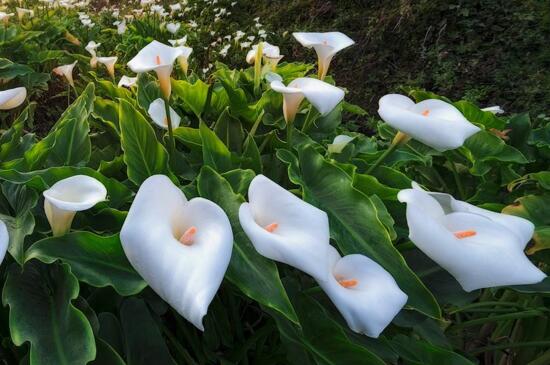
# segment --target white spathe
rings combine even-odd
[[[125,75],[123,76],[122,76],[118,84],[118,87],[125,87],[130,88],[136,85],[137,83],[137,77],[130,77]]]
[[[341,153],[344,148],[355,138],[347,135],[339,135],[337,136],[336,136],[331,144],[328,144],[327,148],[329,153]]]
[[[97,56],[96,52],[97,48],[101,45],[101,43],[97,43],[94,41],[89,41],[85,48],[87,52],[89,52],[92,57],[91,57],[90,61],[90,65],[93,69],[97,67]]]
[[[501,108],[501,107],[497,105],[498,106],[493,106],[487,107],[480,109],[483,111],[490,112],[494,114],[502,114],[506,112]]]
[[[188,71],[188,60],[193,50],[192,48],[185,46],[181,45],[183,46],[177,46],[181,53],[178,57],[177,59],[180,66],[185,75]]]
[[[303,201],[263,175],[258,175],[251,182],[248,192],[249,203],[244,203],[240,206],[239,213],[240,224],[258,252],[269,259],[285,263],[321,280],[327,277],[329,238],[329,223],[327,214],[319,209]]]
[[[53,236],[59,236],[67,233],[70,229],[73,218],[77,211],[87,210],[102,201],[106,200],[107,192],[106,188],[101,182],[94,178],[86,175],[76,175],[57,182],[48,189],[43,192],[44,200],[44,209],[52,230]]]
[[[9,110],[17,107],[21,105],[25,100],[27,95],[27,91],[25,87],[19,87],[11,89],[0,91],[0,110]]]
[[[389,94],[382,97],[379,101],[379,106],[378,113],[383,120],[392,127],[429,146],[439,151],[443,151],[455,149],[463,145],[465,140],[481,129],[468,121],[457,108],[452,105],[441,100],[433,99],[429,99],[416,103],[411,99],[406,96],[398,94]]]
[[[151,103],[148,109],[148,112],[155,124],[164,129],[168,129],[168,124],[165,107],[165,103],[162,98],[158,98]],[[170,107],[170,115],[172,123],[172,128],[174,129],[178,127],[181,121],[181,117]]]
[[[75,63],[59,66],[57,67],[52,70],[55,74],[61,76],[65,77],[68,83],[73,87],[74,87],[73,73],[73,70],[76,65],[78,61],[73,62]]]
[[[413,188],[399,191],[398,200],[407,204],[406,216],[409,228],[409,237],[419,249],[453,275],[466,291],[498,286],[532,284],[542,281],[547,276],[527,259],[523,251],[533,234],[534,226],[531,222],[519,217],[492,212],[455,199],[451,195],[424,191],[418,184],[413,183]]]
[[[233,241],[233,236],[230,222],[223,210],[213,202],[202,198],[195,198],[188,201],[182,191],[163,175],[154,175],[145,180],[139,188],[120,233],[120,237],[125,254],[132,265],[156,293],[185,318],[198,328],[204,330],[202,320],[223,279],[231,257]]]
[[[113,78],[115,77],[115,65],[117,61],[118,57],[114,56],[110,57],[97,57],[97,61],[101,64],[105,65],[110,76]]]
[[[262,55],[265,63],[271,65],[272,67],[277,65],[278,63],[283,57],[280,53],[279,47],[271,44],[267,42],[262,42]],[[255,64],[255,57],[258,50],[259,45],[257,44],[252,46],[252,49],[248,51],[246,58],[247,63],[251,64]]]
[[[318,280],[319,285],[325,292],[345,319],[349,327],[355,332],[365,334],[370,337],[377,338],[399,312],[407,302],[408,296],[400,289],[392,276],[380,265],[364,255],[354,254],[342,257],[334,247],[329,246],[328,280]]]
[[[354,44],[355,43],[351,38],[340,32],[326,32],[322,33],[308,32],[296,32],[292,34],[296,40],[304,46],[308,48],[314,48],[318,56],[319,78],[324,79],[328,71],[332,59],[337,52]]]
[[[181,26],[181,23],[170,23],[166,24],[166,29],[172,34],[173,34],[177,33]]]
[[[159,80],[160,88],[165,98],[168,99],[171,93],[171,87],[170,76],[172,72],[174,63],[177,58],[182,55],[182,49],[178,47],[172,47],[154,40],[138,52],[138,53],[133,59],[128,62],[128,66],[134,73],[142,73],[151,71],[155,71]]]
[[[332,111],[344,98],[345,93],[342,89],[320,80],[306,77],[303,77],[292,80],[287,87],[280,80],[274,79],[270,84],[271,88],[275,91],[283,94],[283,112],[286,122],[292,122],[295,118],[296,114],[299,110],[299,106],[305,97],[318,111],[321,115],[325,115]]]
[[[0,221],[0,263],[2,262],[4,258],[8,248],[9,242],[9,235],[6,224],[1,220]]]

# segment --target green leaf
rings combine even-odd
[[[240,121],[236,118],[232,117],[229,111],[229,108],[226,108],[222,113],[215,124],[214,131],[223,143],[232,151],[237,153],[241,152],[244,135],[243,129]]]
[[[243,169],[250,169],[254,170],[258,174],[262,174],[263,169],[260,152],[255,140],[252,136],[249,135],[246,140],[244,146],[244,151],[242,155],[241,166],[239,166]]]
[[[487,111],[483,111],[478,107],[472,103],[464,100],[461,100],[453,104],[464,116],[467,120],[473,123],[484,126],[486,130],[493,128],[500,130],[505,127],[505,122],[494,114]]]
[[[96,344],[97,354],[95,360],[90,363],[90,365],[125,365],[124,361],[118,353],[106,342],[99,338],[96,338]]]
[[[73,273],[79,280],[95,287],[111,286],[121,295],[126,296],[139,293],[147,285],[131,266],[126,257],[120,242],[118,234],[110,236],[101,236],[88,232],[73,232],[60,237],[45,238],[33,244],[26,252],[26,262],[34,258],[46,263],[51,263],[59,259],[63,262],[69,264]]]
[[[153,364],[172,365],[176,364],[167,347],[159,329],[147,307],[142,299],[131,298],[124,301],[121,308],[121,322],[125,340],[127,365],[148,365]]]
[[[72,274],[68,265],[44,265],[34,261],[25,265],[23,270],[15,264],[10,267],[2,295],[4,305],[9,305],[10,309],[9,318],[9,326],[12,340],[15,345],[19,346],[28,341],[30,345],[30,363],[34,365],[48,365],[53,364],[62,365],[85,364],[95,358],[96,350],[92,329],[84,314],[73,306],[71,301],[77,298],[79,290],[78,281]]]
[[[197,79],[194,84],[184,80],[172,80],[172,86],[173,94],[183,100],[186,106],[195,114],[198,119],[200,119],[204,109],[207,99],[209,86],[201,80]]]
[[[138,76],[137,87],[137,100],[139,105],[144,111],[148,110],[151,103],[155,100],[162,97],[157,80],[154,77],[147,73],[142,73]]]
[[[392,339],[392,346],[400,355],[406,364],[417,365],[439,365],[443,364],[448,365],[474,365],[474,363],[460,355],[449,350],[437,347],[426,342],[418,340],[402,335],[398,335]]]
[[[245,294],[258,302],[279,312],[293,322],[297,322],[297,318],[279,277],[278,269],[274,262],[265,258],[258,253],[240,226],[238,215],[238,210],[244,199],[241,195],[235,194],[228,181],[209,167],[204,167],[201,171],[197,180],[197,185],[200,196],[215,202],[226,212],[232,225],[234,240],[233,252],[226,276],[234,284]]]
[[[534,244],[529,246],[526,252],[529,254],[533,254],[538,251],[545,250],[550,248],[550,195],[530,195],[519,198],[512,204],[505,207],[501,213],[515,215],[527,219],[535,225],[535,230],[533,238]]]
[[[231,154],[227,147],[212,130],[207,127],[205,123],[201,122],[199,129],[203,148],[203,159],[204,165],[209,166],[220,172],[224,172],[232,169]]]
[[[119,118],[121,133],[121,145],[124,152],[124,161],[127,166],[127,170],[128,178],[135,184],[139,186],[146,178],[156,174],[168,174],[168,154],[163,146],[157,141],[154,130],[150,124],[137,109],[125,100],[120,100]]]
[[[438,318],[441,314],[438,304],[430,292],[408,266],[403,258],[393,245],[391,239],[391,235],[382,222],[383,215],[378,212],[376,205],[369,197],[353,187],[351,177],[343,170],[322,158],[310,144],[300,147],[299,156],[299,164],[294,155],[284,150],[278,150],[278,157],[289,165],[289,177],[292,182],[302,186],[304,199],[328,214],[331,227],[331,235],[337,242],[339,247],[345,255],[358,253],[363,254],[376,261],[392,274],[399,286],[409,297],[408,305],[430,316]]]
[[[34,118],[34,114],[37,104],[33,102],[26,107],[17,118],[9,130],[3,133],[0,137],[0,161],[7,161],[20,157],[25,151],[20,149],[22,142],[23,131],[25,124],[30,125]]]

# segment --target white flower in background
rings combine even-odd
[[[136,86],[137,82],[137,77],[130,77],[123,75],[125,76],[122,76],[118,84],[118,87],[125,87],[130,88]]]
[[[183,50],[179,47],[174,48],[154,40],[142,49],[138,53],[133,59],[128,62],[128,66],[134,73],[142,73],[151,71],[155,71],[159,80],[160,88],[165,99],[169,99],[171,92],[171,85],[170,76],[172,72],[174,62],[178,57],[182,55]]]
[[[21,21],[25,15],[29,16],[31,19],[34,15],[34,11],[29,9],[24,8],[16,7],[16,12],[19,20]]]
[[[92,56],[90,60],[90,65],[93,69],[97,67],[97,55],[96,51],[97,49],[101,44],[102,43],[97,43],[94,41],[90,41],[86,46],[85,48],[90,54]]]
[[[494,114],[502,114],[506,112],[499,106],[492,106],[490,107],[482,108],[481,110],[483,111],[490,112]]]
[[[448,194],[427,192],[413,182],[413,188],[399,191],[398,200],[407,204],[406,216],[409,228],[409,237],[419,249],[455,277],[466,291],[499,286],[533,284],[541,281],[547,276],[530,262],[523,251],[533,234],[534,226],[531,222],[519,217],[492,212],[455,199]]]
[[[244,231],[260,254],[270,259],[288,264],[323,281],[327,276],[329,240],[329,226],[328,217],[326,213],[300,199],[288,191],[262,175],[258,175],[252,181],[249,187],[248,194],[249,203],[243,203],[239,210],[239,220]]]
[[[117,34],[121,35],[125,33],[127,29],[127,25],[125,20],[123,21],[118,21],[113,24],[117,27]]]
[[[269,42],[262,42],[262,52],[264,63],[270,65],[273,69],[283,57],[280,53],[279,47],[268,43]],[[247,53],[246,60],[249,64],[255,64],[255,57],[258,50],[258,44],[255,45],[251,47],[253,48]]]
[[[305,97],[318,111],[321,115],[325,115],[332,111],[343,99],[345,94],[343,90],[339,88],[320,80],[312,78],[299,78],[295,79],[286,86],[282,83],[282,78],[278,75],[270,72],[266,77],[270,83],[271,88],[275,91],[283,94],[283,112],[285,120],[289,123],[294,121],[296,115],[299,110],[299,106]]]
[[[141,7],[144,8],[154,3],[154,0],[141,0],[140,3]]]
[[[181,46],[185,46],[187,42],[187,35],[186,35],[182,37],[182,38],[174,40],[168,40],[169,43],[174,47]]]
[[[319,79],[324,79],[328,71],[332,59],[337,52],[354,44],[355,42],[343,33],[339,32],[314,33],[302,32],[296,32],[292,34],[299,43],[308,48],[314,48],[317,54],[318,58]]]
[[[344,148],[355,138],[347,135],[339,135],[334,138],[332,144],[328,144],[328,152],[331,153],[341,153]]]
[[[190,56],[193,50],[192,48],[184,46],[175,47],[180,50],[180,54],[177,59],[180,66],[184,74],[187,74],[188,70],[189,63],[188,62]]]
[[[247,34],[239,30],[237,31],[236,32],[234,38],[235,42],[237,42]]]
[[[106,66],[108,72],[110,76],[114,79],[115,77],[115,65],[117,61],[118,57],[114,56],[112,57],[97,57],[97,62]]]
[[[9,20],[10,17],[14,16],[14,13],[10,13],[0,12],[0,21],[1,21],[5,24],[7,24]]]
[[[136,195],[120,233],[121,242],[128,260],[153,290],[180,314],[199,329],[204,330],[202,320],[223,279],[231,257],[233,242],[233,236],[230,223],[224,211],[217,204],[202,198],[195,198],[188,201],[182,191],[163,175],[155,175],[144,181]]]
[[[399,312],[407,302],[408,296],[400,289],[392,276],[379,264],[367,257],[359,254],[353,254],[342,257],[334,247],[329,246],[328,280],[317,280],[320,286],[325,292],[345,319],[349,327],[355,332],[365,334],[370,337],[377,338]]]
[[[197,21],[192,20],[188,23],[191,28],[197,28],[198,26],[199,25],[195,22]]]
[[[226,57],[231,46],[231,44],[228,44],[223,47],[222,48],[219,52],[219,55],[223,57]]]
[[[27,95],[27,91],[25,87],[17,87],[19,88],[7,89],[9,90],[0,91],[0,110],[9,110],[17,107],[21,105],[25,100]]]
[[[171,10],[171,12],[174,12],[179,11],[183,8],[182,7],[180,3],[175,3],[177,4],[170,4],[169,6]]]
[[[78,61],[76,61],[71,64],[70,64],[59,66],[53,69],[52,72],[59,76],[65,77],[65,78],[69,84],[73,87],[74,87],[73,73],[73,70],[76,65]]]
[[[242,49],[250,47],[251,43],[252,42],[244,42],[240,43],[241,50]]]
[[[379,108],[378,112],[381,118],[392,127],[425,144],[439,151],[444,151],[458,148],[463,145],[465,140],[480,130],[479,128],[468,121],[457,108],[450,104],[440,100],[434,99],[425,100],[415,104],[415,102],[406,96],[397,94],[389,94],[382,97],[379,102]]]
[[[165,102],[162,98],[158,98],[151,103],[148,109],[148,112],[153,121],[160,127],[164,129],[168,129],[168,122],[166,114],[165,106]],[[172,128],[174,129],[178,127],[182,118],[170,107],[170,115],[172,123]]]
[[[44,200],[44,209],[52,230],[53,236],[59,236],[67,233],[70,229],[72,221],[77,211],[87,210],[102,201],[106,200],[107,191],[104,185],[96,179],[85,175],[76,175],[57,182],[48,189],[43,192]]]
[[[166,28],[170,33],[175,34],[177,33],[181,26],[181,23],[168,23],[166,26]]]

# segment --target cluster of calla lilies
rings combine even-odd
[[[154,291],[196,327],[203,330],[202,320],[223,279],[231,258],[233,243],[232,227],[226,213],[214,202],[199,197],[188,200],[185,195],[167,176],[155,175],[145,180],[139,188],[120,233],[120,240],[128,260]],[[363,254],[353,254],[342,257],[330,242],[330,222],[326,213],[299,198],[263,175],[258,175],[250,183],[247,202],[240,205],[239,223],[259,254],[302,271],[313,278],[335,305],[353,331],[377,338],[407,302],[407,296],[383,267]],[[398,200],[407,204],[406,215],[411,241],[428,256],[453,275],[466,292],[489,287],[538,283],[547,276],[527,259],[523,250],[535,231],[533,224],[522,218],[492,212],[455,199],[447,194],[426,191],[414,182],[412,188],[399,191]],[[332,59],[337,52],[353,44],[350,38],[339,32],[324,33],[294,33],[295,38],[303,45],[315,49],[318,57],[318,78],[308,77],[297,78],[285,86],[276,71],[281,56],[278,47],[265,43],[258,44],[247,54],[247,60],[259,67],[263,61],[268,70],[260,74],[269,82],[272,90],[283,94],[283,115],[290,128],[305,97],[321,115],[331,112],[344,97],[343,90],[324,81]],[[413,138],[439,151],[456,149],[480,129],[471,123],[452,104],[432,99],[416,103],[406,96],[391,94],[380,99],[378,112],[381,118],[399,131],[391,146],[399,146]],[[77,175],[57,182],[44,192],[44,209],[54,237],[68,233],[76,212],[88,209],[107,198],[108,191],[101,182],[89,176]],[[177,44],[172,47],[153,40],[127,64],[137,74],[155,70],[163,97],[150,103],[149,113],[156,124],[169,131],[178,126],[180,118],[169,106],[171,87],[170,78],[176,59],[185,70],[190,50]],[[23,90],[0,92],[0,110],[15,107],[25,99]],[[92,67],[99,62],[106,65],[113,79],[116,59],[96,57],[99,44],[90,42],[86,48],[92,56]],[[336,154],[353,138],[339,135],[328,148]],[[0,221],[0,256],[4,256],[8,245],[8,230]],[[56,70],[72,82],[72,64]],[[136,80],[125,76],[119,84],[131,87]]]

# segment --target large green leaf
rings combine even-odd
[[[165,149],[157,140],[153,128],[140,112],[128,102],[124,100],[120,100],[119,118],[121,133],[121,145],[124,152],[124,161],[127,166],[127,173],[130,180],[138,186],[147,178],[156,174],[168,174],[168,154]]]
[[[110,236],[101,236],[88,232],[73,232],[60,237],[46,238],[35,243],[26,251],[26,261],[35,258],[46,263],[51,263],[59,259],[63,262],[69,264],[74,275],[81,281],[96,287],[112,286],[119,294],[126,296],[138,293],[147,285],[137,273],[128,261],[121,245],[118,234]]]
[[[172,80],[172,86],[173,94],[183,100],[186,106],[190,108],[193,113],[200,119],[204,109],[207,100],[209,85],[198,78],[192,85],[190,82],[183,80]]]
[[[208,128],[205,123],[200,123],[200,133],[202,144],[204,165],[209,166],[220,172],[224,172],[230,170],[232,167],[231,158],[231,154],[227,147],[213,131]]]
[[[327,161],[309,145],[300,147],[299,161],[289,152],[285,150],[279,150],[278,156],[284,161],[289,163],[289,177],[293,182],[302,186],[304,199],[326,212],[329,216],[331,228],[331,234],[344,254],[363,254],[376,261],[392,274],[399,286],[409,297],[408,305],[430,316],[440,317],[440,309],[433,296],[420,280],[408,266],[403,258],[393,245],[391,239],[391,234],[383,224],[375,203],[369,197],[353,187],[353,180],[346,172],[332,163]]]
[[[23,144],[23,132],[25,124],[30,125],[34,117],[34,112],[36,108],[37,104],[33,102],[28,105],[21,113],[12,125],[11,128],[0,136],[0,161],[8,161],[20,157],[25,152],[21,148]]]
[[[175,365],[175,361],[171,356],[157,325],[143,300],[134,298],[126,299],[121,308],[121,322],[125,340],[126,356],[128,365],[148,365],[152,364]]]
[[[534,244],[528,247],[527,252],[529,254],[533,254],[538,251],[550,249],[550,195],[528,195],[520,198],[512,204],[505,207],[502,211],[502,213],[514,215],[527,219],[535,225],[535,231],[533,237]]]
[[[23,270],[15,264],[10,267],[2,295],[4,305],[9,305],[10,309],[9,318],[9,327],[13,343],[19,346],[28,341],[30,345],[30,363],[34,365],[62,365],[85,364],[95,358],[96,350],[92,329],[84,314],[73,306],[71,301],[77,298],[79,290],[78,281],[72,274],[68,265],[44,265],[36,261],[26,263]]]
[[[256,301],[281,313],[291,321],[297,322],[297,317],[280,280],[278,270],[274,262],[263,257],[257,252],[240,226],[238,215],[238,210],[244,199],[241,195],[235,194],[228,181],[209,167],[203,167],[197,181],[197,186],[200,195],[214,202],[222,207],[228,216],[232,226],[234,238],[233,252],[226,276],[233,283],[248,296]]]

